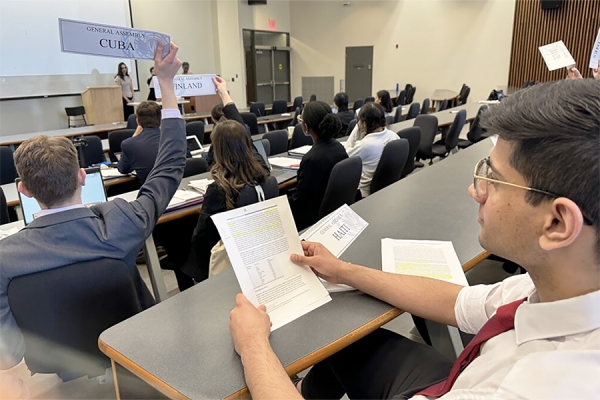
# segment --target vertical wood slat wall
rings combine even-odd
[[[577,63],[577,67],[585,78],[591,74],[588,66],[592,48],[600,25],[600,0],[564,0],[561,9],[553,10],[541,10],[540,0],[516,0],[509,78],[509,86],[521,87],[524,82],[530,80],[542,82],[564,79],[567,73],[565,68],[550,72],[547,67],[538,49],[539,46],[562,40],[570,51]]]

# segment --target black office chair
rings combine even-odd
[[[265,150],[265,152],[268,158],[271,154],[271,145],[269,140],[265,138],[262,138],[261,141]]]
[[[461,93],[459,99],[459,104],[461,105],[466,104],[470,93],[470,87],[466,86],[464,90]]]
[[[441,103],[439,108],[438,111],[443,111],[449,108],[449,103],[447,99],[444,99]]]
[[[386,126],[388,126],[394,123],[394,116],[389,115],[391,116],[385,116],[386,122]]]
[[[16,168],[15,168],[13,156],[13,152],[11,148],[7,146],[0,146],[0,185],[14,182],[17,176]]]
[[[348,136],[351,134],[355,127],[357,123],[357,119],[353,119],[349,122],[348,127],[346,132],[346,136]]]
[[[292,109],[296,110],[299,108],[301,111],[303,107],[303,97],[301,96],[299,96],[295,98],[293,102]]]
[[[344,204],[352,205],[355,201],[355,199],[362,172],[362,162],[361,158],[357,156],[353,156],[339,162],[334,166],[329,177],[328,183],[319,210],[319,218],[322,218],[334,211]]]
[[[420,113],[424,115],[429,113],[430,104],[430,100],[429,98],[424,98],[422,106],[421,111]]]
[[[287,101],[285,100],[275,100],[272,105],[271,114],[272,115],[286,113],[287,111]]]
[[[458,148],[462,149],[466,148],[479,141],[482,140],[483,130],[480,123],[482,113],[488,109],[488,105],[482,105],[479,109],[475,119],[471,122],[469,131],[467,134],[467,140],[459,139],[458,144]]]
[[[80,160],[80,165],[86,167],[106,161],[105,158],[101,139],[98,136],[88,135],[81,138],[85,141],[85,145],[83,148],[83,155],[85,164],[81,164],[83,160]]]
[[[310,99],[309,97],[309,102],[316,101],[317,99],[317,98],[316,94],[311,94]]]
[[[255,135],[259,134],[259,130],[257,120],[257,118],[255,114],[251,112],[247,112],[249,113],[240,113],[241,116],[244,122],[250,129],[250,131],[251,135]]]
[[[201,121],[191,121],[193,122],[188,122],[185,127],[186,129],[186,136],[196,136],[201,144],[204,144],[205,130],[205,126],[203,122]]]
[[[258,103],[252,103],[250,107],[250,112],[254,114],[257,117],[265,116],[266,114],[265,107],[264,103],[260,103],[256,102]]]
[[[374,102],[375,98],[371,96],[370,97],[366,97],[364,100],[364,102],[365,104],[370,102]]]
[[[124,129],[120,130],[113,131],[108,133],[109,149],[109,156],[112,162],[117,162],[118,160],[115,154],[121,152],[121,144],[124,140],[133,136],[134,130],[132,129]]]
[[[406,104],[406,90],[403,90],[399,92],[397,103],[399,107]]]
[[[363,103],[364,105],[364,100],[362,99],[356,99],[353,104],[353,110],[355,111],[362,107]]]
[[[138,125],[137,120],[137,116],[135,113],[128,116],[127,121],[126,129],[136,129]]]
[[[384,148],[379,162],[373,176],[370,187],[370,195],[398,181],[405,166],[409,155],[409,141],[406,139],[399,139],[388,142]]]
[[[414,98],[416,91],[417,88],[413,86],[410,91],[411,92],[407,93],[406,103],[409,104],[411,104],[414,100]]]
[[[421,138],[418,150],[417,149],[415,167],[423,167],[423,164],[418,161],[422,159],[431,159],[430,164],[432,164],[433,155],[432,152],[432,148],[438,128],[438,121],[436,116],[430,114],[428,115],[420,115],[416,118],[413,126],[419,127],[421,130]]]
[[[415,168],[415,158],[419,147],[421,136],[421,130],[419,126],[415,126],[408,128],[406,128],[397,132],[398,136],[409,141],[409,151],[407,160],[403,170],[400,176],[400,180],[401,179],[413,172]]]
[[[9,212],[5,195],[3,190],[0,186],[0,225],[6,224],[10,222]]]
[[[183,175],[183,178],[204,173],[208,171],[208,165],[206,160],[202,158],[187,158],[185,164]]]
[[[68,128],[75,127],[78,125],[73,125],[71,124],[76,117],[81,117],[81,119],[86,126],[87,126],[87,122],[85,116],[86,112],[84,106],[79,106],[75,107],[65,107],[65,111],[68,118]]]
[[[300,124],[295,126],[289,145],[289,150],[297,148],[302,146],[309,145],[313,146],[313,141],[311,135],[305,135],[303,130]]]
[[[98,259],[17,277],[10,282],[7,292],[11,311],[23,334],[26,348],[24,358],[28,368],[33,373],[57,373],[64,381],[85,375],[92,377],[103,375],[110,362],[108,358],[99,351],[98,338],[103,331],[128,318],[142,311],[133,281],[131,268],[118,259]],[[137,269],[133,267],[135,274]]]
[[[420,111],[420,104],[417,102],[415,102],[410,105],[407,115],[406,120],[410,120],[415,118],[419,115]]]
[[[405,104],[403,105],[410,104],[409,98],[410,100],[411,92],[413,87],[411,84],[407,84],[405,87],[404,92],[405,90],[405,100],[403,104]]]
[[[439,141],[433,144],[432,148],[432,152],[433,156],[444,158],[452,151],[457,147],[460,133],[466,121],[466,110],[460,110],[456,115],[451,126],[446,135],[445,139]]]
[[[298,117],[301,115],[302,111],[300,107],[296,107],[294,112],[294,116],[292,120],[289,124],[289,126],[296,126],[298,123]]]
[[[288,148],[288,134],[287,130],[277,130],[263,134],[263,138],[268,140],[270,143],[270,153],[274,155],[287,152]]]
[[[393,118],[393,122],[396,123],[400,122],[402,119],[402,106],[400,105],[396,107],[395,113]]]

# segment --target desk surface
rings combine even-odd
[[[99,347],[111,358],[172,398],[218,398],[239,395],[245,386],[241,362],[234,350],[228,326],[229,312],[234,307],[234,295],[240,291],[233,270],[226,271],[107,330],[99,337]],[[369,223],[367,228],[342,256],[344,260],[381,269],[381,238],[451,240],[462,264],[467,270],[487,255],[478,243],[477,205],[467,193],[467,188],[472,181],[472,170],[477,161],[489,154],[493,143],[488,139],[459,152],[380,191],[351,207]],[[397,316],[401,312],[389,305],[357,291],[332,294],[332,301],[274,332],[271,336],[272,346],[289,374],[296,373],[330,355],[367,334]]]
[[[26,140],[39,135],[70,137],[93,134],[98,134],[126,128],[126,122],[118,122],[118,123],[84,126],[85,127],[63,129],[57,130],[36,132],[19,134],[4,136],[0,136],[0,146],[19,144]]]
[[[433,94],[431,98],[431,100],[435,102],[438,101],[442,101],[445,99],[453,99],[458,97],[459,93],[455,91],[451,90],[443,89],[436,89]]]
[[[458,111],[463,109],[467,111],[467,121],[473,120],[476,116],[479,109],[482,105],[477,103],[468,103],[463,105],[446,110],[433,113],[429,114],[437,117],[438,121],[438,126],[442,127],[451,125],[456,115],[456,111]],[[398,122],[400,123],[391,124],[388,128],[393,131],[397,132],[400,130],[413,126],[415,119]]]

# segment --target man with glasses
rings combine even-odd
[[[498,284],[465,287],[422,277],[392,274],[343,262],[318,243],[303,242],[304,255],[292,255],[293,262],[312,267],[321,277],[331,282],[347,284],[415,315],[452,326],[476,335],[453,364],[430,347],[416,343],[382,328],[315,365],[303,380],[291,384],[269,344],[269,318],[263,307],[255,308],[241,293],[237,298],[230,325],[236,351],[241,355],[247,383],[253,398],[333,398],[347,394],[349,398],[480,399],[496,398],[545,399],[598,398],[600,391],[600,200],[600,81],[566,81],[533,86],[518,92],[482,115],[482,127],[500,137],[490,156],[477,164],[469,193],[479,205],[478,220],[481,226],[479,241],[486,250],[522,265],[529,273],[511,277]]]

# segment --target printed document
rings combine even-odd
[[[427,277],[442,280],[464,286],[469,286],[464,273],[451,241],[397,240],[386,238],[382,240],[382,270],[386,272]]]
[[[198,96],[213,95],[216,93],[216,89],[212,79],[216,75],[212,74],[196,74],[192,75],[176,75],[173,80],[174,89],[177,96]],[[154,82],[155,94],[157,98],[162,97],[158,79],[155,75],[153,78]]]
[[[290,259],[291,253],[304,254],[286,195],[211,216],[222,239],[243,293],[256,306],[265,304],[272,323],[272,331],[294,320],[331,300],[327,291],[310,268],[294,264]]]
[[[600,27],[591,53],[589,65],[589,68],[597,69],[598,67],[598,61],[600,58]]]
[[[564,67],[570,67],[575,65],[576,63],[574,59],[567,48],[562,40],[558,41],[538,48],[550,72]]]

